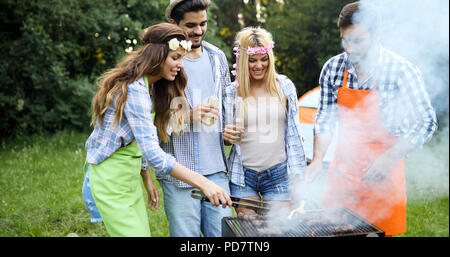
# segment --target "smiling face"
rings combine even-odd
[[[269,58],[268,54],[257,54],[253,55],[250,55],[248,64],[249,68],[250,78],[255,81],[264,80],[266,77],[267,72],[269,64]]]
[[[168,56],[162,66],[160,75],[163,78],[170,81],[174,81],[179,71],[184,67],[183,64],[183,57],[185,54],[185,50],[180,45],[177,50],[173,51],[174,50],[169,50]]]
[[[205,9],[200,11],[186,12],[183,18],[178,25],[181,28],[188,34],[187,40],[190,40],[192,43],[192,48],[198,48],[200,47],[207,28],[207,13]],[[173,23],[175,22],[172,18],[171,22]]]

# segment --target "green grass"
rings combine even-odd
[[[17,141],[2,142],[0,152],[0,237],[64,237],[72,233],[82,237],[97,237],[108,236],[103,224],[99,223],[92,224],[82,198],[81,189],[85,174],[82,169],[85,158],[84,144],[87,138],[88,134],[69,132],[60,132],[50,136],[35,136]],[[448,165],[448,131],[443,142],[447,144],[446,149],[442,150],[441,141],[434,140],[437,148],[425,148],[420,151],[435,151],[440,156],[446,156],[446,160],[436,164],[447,179],[439,182],[444,186],[444,190],[432,186],[420,184],[414,177],[407,178],[408,188],[408,232],[401,236],[413,236],[434,237],[449,236]],[[165,237],[169,236],[167,220],[165,216],[161,189],[156,181],[159,188],[161,201],[159,210],[153,211],[148,210],[151,231],[153,236]],[[420,158],[413,158],[408,163],[407,168],[421,166],[414,162],[424,163]],[[415,156],[422,156],[423,152],[418,151]]]
[[[431,141],[422,148],[418,149],[412,153],[405,161],[407,200],[407,232],[399,236],[412,237],[449,237],[449,132],[448,127],[436,132]]]
[[[405,237],[421,237],[425,236],[430,237],[449,237],[449,200],[447,196],[442,198],[425,200],[416,200],[408,202],[407,211],[407,233],[398,236]]]
[[[102,223],[90,223],[90,217],[82,198],[81,191],[84,178],[83,166],[85,158],[84,144],[87,138],[87,134],[61,132],[51,136],[37,136],[20,143],[11,142],[2,144],[0,164],[0,186],[1,190],[0,211],[0,237],[26,237],[30,236],[43,237],[64,237],[71,233],[75,233],[80,236],[108,236]],[[162,202],[158,211],[149,211],[150,225],[153,236],[168,236],[168,226]]]

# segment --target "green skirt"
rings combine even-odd
[[[102,218],[107,231],[110,236],[127,237],[142,237],[151,236],[145,200],[143,194],[140,172],[142,159],[142,154],[136,142],[124,147],[120,148],[112,155],[101,163],[96,165],[91,163],[90,183],[93,197]]]

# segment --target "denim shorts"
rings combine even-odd
[[[291,201],[291,196],[289,192],[289,180],[287,170],[287,163],[285,161],[268,169],[261,171],[255,171],[244,167],[245,179],[245,186],[243,187],[230,183],[231,195],[240,198],[261,196],[262,200]]]

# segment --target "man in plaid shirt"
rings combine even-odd
[[[224,144],[222,133],[224,125],[224,118],[225,112],[222,99],[229,98],[224,95],[227,87],[232,87],[227,60],[223,51],[209,43],[202,40],[207,28],[207,10],[210,4],[210,0],[171,0],[166,12],[167,20],[183,29],[192,43],[192,49],[184,58],[184,69],[187,75],[188,83],[185,92],[190,108],[191,122],[186,130],[178,136],[172,135],[169,142],[161,145],[163,150],[173,155],[179,163],[203,175],[230,193]],[[193,188],[189,185],[168,175],[160,176],[157,172],[156,176],[160,183],[164,194],[164,205],[169,224],[170,235],[178,237],[198,237],[202,235],[208,237],[221,237],[221,219],[232,214],[231,208],[217,208],[210,203],[191,198],[190,193]],[[217,105],[207,99],[214,98]]]
[[[379,227],[389,236],[406,232],[406,200],[403,158],[414,149],[428,142],[437,128],[436,115],[431,105],[419,69],[405,59],[382,47],[379,42],[379,16],[375,9],[367,4],[356,2],[345,6],[341,12],[338,23],[342,45],[345,51],[326,62],[320,76],[321,97],[314,132],[314,158],[305,171],[306,179],[313,180],[322,169],[322,159],[331,140],[331,136],[337,128],[337,144],[333,160],[329,168],[324,192],[323,203],[324,207],[344,207],[352,210]]]

